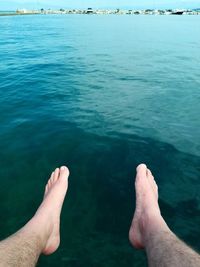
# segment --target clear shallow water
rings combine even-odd
[[[54,167],[64,164],[68,165],[71,171],[69,192],[62,212],[62,241],[60,249],[53,256],[40,258],[39,266],[121,266],[145,266],[145,257],[143,253],[133,250],[128,243],[127,235],[134,207],[133,177],[137,163],[145,162],[154,172],[160,191],[160,203],[163,214],[169,225],[178,235],[200,251],[200,242],[196,237],[200,235],[200,122],[199,118],[200,108],[200,76],[200,18],[196,16],[75,16],[48,16],[4,17],[0,18],[0,59],[0,87],[1,91],[0,108],[0,151],[1,171],[0,206],[3,219],[0,223],[0,235],[2,239],[23,225],[33,214],[40,202],[47,177]]]

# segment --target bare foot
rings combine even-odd
[[[135,179],[136,201],[136,207],[129,233],[129,239],[131,243],[134,247],[139,249],[145,247],[145,242],[147,237],[150,232],[159,227],[163,227],[164,222],[160,213],[158,202],[158,188],[154,178],[151,173],[147,168],[145,164],[140,164],[137,168],[136,181]]]
[[[52,174],[45,188],[44,198],[33,219],[34,225],[38,225],[38,227],[42,230],[40,231],[45,233],[45,240],[42,252],[43,254],[48,255],[54,252],[58,247],[60,243],[60,216],[61,210],[68,186],[68,182],[69,170],[64,166],[59,169],[58,167]]]

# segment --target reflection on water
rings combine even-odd
[[[3,218],[0,222],[0,237],[3,238],[17,230],[33,215],[42,198],[44,186],[49,174],[55,167],[65,164],[70,168],[69,189],[62,213],[61,237],[61,247],[53,256],[41,258],[38,266],[93,266],[97,267],[128,266],[144,266],[146,261],[144,253],[131,249],[127,236],[135,205],[134,186],[135,166],[144,161],[153,172],[159,187],[161,208],[163,215],[170,226],[178,235],[200,251],[200,243],[196,236],[200,236],[200,187],[199,176],[200,172],[199,119],[199,73],[198,48],[199,38],[196,17],[172,18],[163,17],[67,16],[37,16],[28,17],[3,18],[1,27],[0,54],[2,62],[0,66],[0,85],[1,91],[0,110],[1,114],[0,149],[0,181],[0,207]],[[184,31],[191,30],[186,41],[181,33],[184,27]],[[166,26],[169,30],[163,31]]]

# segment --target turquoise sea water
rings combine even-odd
[[[18,229],[33,215],[42,198],[43,190],[49,174],[56,166],[67,165],[71,171],[69,190],[62,214],[61,231],[61,246],[56,253],[48,257],[41,257],[38,266],[74,266],[114,267],[145,266],[146,260],[143,252],[132,249],[128,241],[128,231],[135,205],[134,192],[134,183],[135,167],[141,162],[145,162],[153,172],[159,187],[160,204],[164,218],[175,233],[199,251],[200,248],[200,151],[200,16],[101,16],[40,15],[36,16],[0,17],[0,88],[1,92],[0,105],[0,209],[1,213],[0,228],[0,239],[4,238]]]

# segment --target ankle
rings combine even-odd
[[[43,250],[50,236],[52,231],[52,227],[50,223],[51,222],[44,219],[46,218],[38,218],[37,213],[36,213],[34,217],[29,221],[25,227],[30,231],[32,231],[37,238],[40,242],[40,246]]]
[[[156,236],[162,232],[170,232],[170,230],[161,215],[159,216],[153,216],[146,218],[145,225],[143,223],[143,230],[144,242],[145,248],[152,244],[152,240],[156,238]]]

